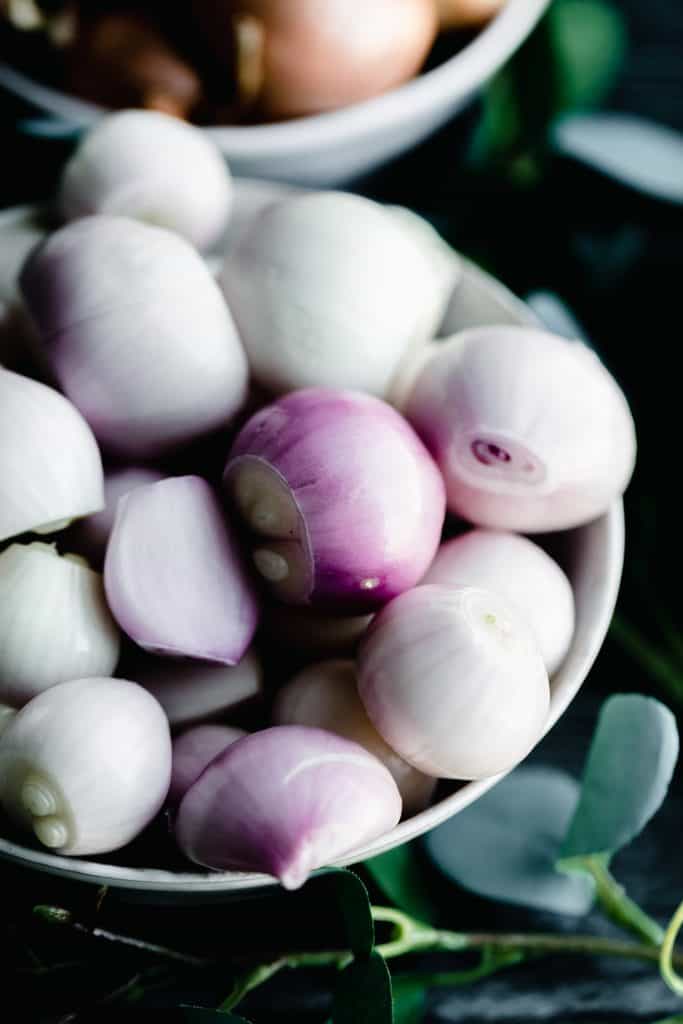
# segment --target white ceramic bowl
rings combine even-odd
[[[606,515],[583,527],[556,536],[562,541],[560,559],[572,583],[576,607],[576,628],[569,654],[551,682],[551,707],[546,729],[550,729],[573,700],[600,650],[614,610],[623,564],[624,531],[622,502],[617,501]],[[127,891],[129,896],[164,902],[239,897],[274,883],[268,876],[235,872],[173,871],[158,863],[140,869],[117,865],[115,856],[90,860],[61,857],[0,837],[0,858],[55,875],[100,885],[111,885]],[[465,261],[464,273],[454,293],[441,333],[489,323],[538,325],[533,312],[502,285],[473,264]],[[344,866],[376,855],[423,834],[460,811],[495,784],[502,776],[466,784],[424,811],[400,823],[395,829],[368,845],[353,851],[335,863]],[[247,219],[266,201],[282,193],[281,187],[251,182],[237,182],[234,224],[238,233]],[[35,234],[36,210],[27,206],[0,214],[0,269],[3,264],[3,252],[26,232]]]
[[[307,185],[327,187],[342,184],[370,171],[424,139],[464,107],[525,40],[551,0],[509,0],[503,10],[460,52],[434,69],[385,94],[340,110],[276,124],[207,128],[236,174]],[[99,107],[39,84],[0,62],[0,85],[34,104],[39,109],[73,126],[90,124],[103,112]]]

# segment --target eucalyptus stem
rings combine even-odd
[[[664,929],[629,897],[610,872],[604,858],[597,856],[579,858],[582,870],[590,874],[596,884],[596,897],[606,915],[618,925],[632,932],[657,948],[661,946],[664,939]]]
[[[668,926],[661,946],[660,957],[660,972],[664,981],[674,993],[683,997],[683,978],[674,971],[675,958],[673,952],[676,938],[683,924],[683,901],[677,909]]]

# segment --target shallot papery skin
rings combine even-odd
[[[548,715],[550,693],[547,673],[531,631],[516,611],[498,595],[477,587],[424,585],[399,596],[376,615],[358,654],[359,693],[369,717],[388,745],[409,763],[429,775],[459,779],[477,779],[496,775],[521,761],[540,738]]]
[[[64,168],[59,191],[59,205],[67,220],[100,213],[135,218],[176,231],[201,250],[209,248],[221,239],[228,221],[233,199],[233,186],[227,165],[214,142],[201,130],[165,113],[149,110],[124,110],[105,116],[85,136]]]
[[[0,367],[0,521],[0,541],[28,531],[47,532],[64,528],[73,519],[96,512],[104,506],[102,463],[99,450],[91,429],[76,408],[58,392],[43,384]]]
[[[150,653],[192,657],[234,666],[238,662],[251,642],[258,620],[258,606],[254,589],[244,566],[239,545],[209,484],[197,476],[184,476],[140,487],[121,498],[105,561],[105,589],[111,611],[128,637]]]
[[[222,665],[188,659],[173,659],[166,657],[157,657],[140,652],[126,655],[124,662],[125,673],[147,689],[161,704],[172,726],[186,725],[221,715],[260,695],[262,691],[263,673],[259,659],[254,651],[248,651],[236,665]]]
[[[87,678],[61,683],[35,697],[11,719],[0,739],[0,801],[6,812],[24,828],[32,829],[39,842],[58,853],[73,856],[106,853],[126,845],[154,818],[166,799],[171,775],[171,741],[165,714],[153,697],[135,683],[117,678]]]
[[[243,341],[254,380],[276,395],[309,386],[351,388],[380,396],[387,394],[404,358],[413,347],[419,347],[436,333],[435,306],[442,290],[442,275],[435,273],[433,258],[421,238],[417,240],[399,217],[369,199],[341,192],[328,191],[289,196],[268,206],[253,221],[227,256],[220,280]]]
[[[395,827],[401,815],[401,797],[389,770],[359,745],[323,730],[296,726],[280,726],[264,730],[238,740],[212,761],[181,801],[176,822],[176,836],[182,852],[193,861],[213,869],[263,872],[277,877],[286,889],[298,889],[312,872]]]
[[[442,544],[422,583],[447,585],[464,584],[481,587],[499,594],[515,607],[531,628],[549,674],[554,673],[565,657],[573,636],[575,613],[572,587],[563,570],[541,547],[526,537],[503,531],[475,529]]]
[[[224,477],[227,492],[250,531],[255,564],[278,598],[293,604],[311,604],[344,612],[370,611],[419,581],[438,547],[445,511],[444,487],[438,469],[409,424],[386,403],[364,394],[320,388],[291,393],[256,413],[240,432],[230,453]]]
[[[100,511],[79,520],[70,533],[69,542],[73,549],[84,554],[96,567],[103,564],[107,545],[115,519],[118,500],[137,487],[161,481],[165,477],[161,472],[150,467],[140,466],[115,467],[105,470],[104,483],[104,497],[105,507]]]
[[[273,709],[273,721],[279,725],[301,725],[325,729],[359,744],[380,760],[390,771],[400,791],[405,815],[416,814],[427,806],[436,786],[436,780],[420,772],[401,758],[386,744],[369,719],[358,694],[356,665],[352,660],[331,660],[314,664],[301,671],[278,692]]]
[[[171,781],[168,796],[168,802],[171,807],[176,807],[187,792],[214,758],[228,748],[232,743],[246,735],[244,730],[220,724],[201,724],[188,729],[176,737],[172,744],[172,766]]]
[[[437,21],[433,0],[296,0],[239,0],[235,3],[224,0],[192,0],[192,12],[206,36],[206,44],[223,63],[229,59],[232,39],[236,37],[236,72],[243,99],[255,103],[260,115],[272,118],[299,116],[333,109],[366,99],[402,83],[418,72],[436,35]]]
[[[32,253],[22,271],[20,283],[27,306],[40,331],[53,370],[64,391],[86,417],[99,441],[110,451],[130,459],[149,458],[227,424],[244,403],[247,385],[247,360],[220,289],[199,254],[189,243],[172,232],[124,217],[99,215],[82,218],[58,230]]]
[[[477,525],[532,533],[566,529],[581,525],[603,514],[627,487],[634,467],[636,448],[635,429],[626,399],[612,376],[588,346],[541,330],[507,325],[468,329],[433,348],[433,354],[418,373],[401,407],[438,463],[446,484],[449,510]]]

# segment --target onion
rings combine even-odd
[[[20,275],[25,301],[42,334],[55,373],[63,389],[87,419],[99,440],[110,450],[131,458],[147,458],[229,423],[246,398],[247,368],[245,356],[220,290],[198,253],[187,242],[171,232],[126,218],[103,216],[85,217],[55,232],[32,254]]]
[[[108,675],[115,669],[119,657],[120,637],[105,600],[102,577],[76,555],[60,556],[53,545],[36,542],[27,545],[13,544],[0,554],[0,701],[19,707],[42,691],[61,682],[85,676]]]
[[[375,608],[419,581],[437,549],[444,516],[443,484],[437,469],[409,425],[389,405],[367,395],[326,389],[310,389],[292,393],[256,413],[239,433],[231,451],[224,478],[227,491],[250,533],[254,565],[279,599],[295,604],[312,604],[348,612],[361,612]]]
[[[187,730],[177,737],[172,743],[172,770],[168,801],[172,807],[176,807],[187,792],[214,758],[225,750],[235,741],[246,735],[244,730],[217,724],[202,724]]]
[[[391,774],[379,761],[357,744],[322,730],[282,725],[239,739],[211,762],[181,801],[176,822],[176,834],[181,850],[192,860],[209,868],[266,872],[277,877],[286,889],[299,888],[313,871],[391,829],[400,819],[401,799]]]
[[[96,512],[103,507],[103,472],[99,450],[89,426],[74,406],[55,390],[35,381],[0,367],[0,527],[0,541],[30,531],[49,533],[66,527],[73,519]]]
[[[440,26],[444,30],[460,28],[476,27],[483,24],[492,18],[502,9],[507,0],[436,0]]]
[[[549,708],[548,676],[529,627],[501,597],[478,587],[421,585],[393,600],[375,618],[361,646],[358,659],[359,693],[369,717],[388,745],[413,766],[430,775],[460,779],[479,779],[510,769],[526,756],[541,736]]]
[[[181,117],[189,117],[202,99],[202,86],[196,71],[177,54],[152,20],[131,11],[98,13],[93,16],[85,7],[86,15],[76,45],[70,49],[67,70],[67,88],[88,99],[107,107],[145,107]]]
[[[216,145],[200,130],[164,113],[141,110],[126,110],[104,117],[86,134],[63,171],[59,192],[59,204],[65,217],[70,220],[93,214],[106,214],[132,217],[176,231],[200,249],[208,249],[223,237],[233,201],[232,181],[227,165]]]
[[[358,694],[356,669],[353,661],[336,660],[322,662],[309,666],[290,680],[277,696],[273,711],[273,721],[279,725],[299,725],[321,728],[358,743],[381,761],[391,773],[399,789],[405,814],[412,815],[424,809],[428,804],[436,785],[436,780],[420,772],[403,760],[385,743],[368,718]]]
[[[132,676],[156,698],[163,708],[172,726],[188,725],[221,715],[260,695],[262,690],[263,674],[260,662],[254,651],[248,651],[236,665],[221,665],[186,659],[174,659],[137,653],[126,657],[124,664],[126,674]]]
[[[401,363],[413,347],[419,347],[436,332],[443,295],[443,277],[435,269],[433,253],[398,216],[366,198],[339,192],[321,192],[289,197],[265,207],[229,251],[220,279],[245,347],[253,375],[261,385],[275,394],[313,385],[351,388],[382,396],[387,394]]]
[[[479,526],[528,532],[559,530],[580,525],[604,513],[626,487],[633,470],[636,446],[634,424],[622,391],[594,353],[584,345],[540,330],[520,327],[496,326],[468,329],[437,346],[417,375],[403,402],[403,410],[436,459],[445,480],[450,510]]]
[[[164,478],[162,473],[149,467],[141,466],[113,467],[104,473],[104,495],[105,507],[100,511],[79,520],[72,530],[69,540],[70,545],[87,556],[93,564],[99,566],[103,564],[108,541],[114,524],[118,500],[135,488],[146,484],[158,482]]]
[[[136,836],[159,811],[167,795],[171,773],[171,745],[167,721],[158,703],[143,689],[130,681],[108,678],[89,678],[61,683],[38,695],[13,717],[0,738],[0,801],[7,813],[23,827],[31,829],[42,844],[63,855],[101,854],[120,848]]]
[[[296,4],[289,0],[193,0],[192,11],[204,33],[206,44],[222,64],[235,63],[238,92],[243,105],[254,104],[261,116],[275,118],[305,115],[344,106],[381,93],[409,79],[419,70],[435,38],[437,23],[433,0],[297,0]]]
[[[442,544],[422,583],[447,585],[464,584],[485,588],[499,594],[515,608],[531,628],[549,674],[555,673],[564,658],[571,642],[574,626],[574,601],[571,585],[562,569],[544,550],[527,538],[512,533],[476,529]]]
[[[218,501],[208,484],[200,477],[188,476],[169,479],[135,489],[119,501],[118,510],[105,561],[105,586],[110,608],[124,631],[141,647],[151,653],[192,657],[234,666],[239,661],[251,641],[257,624],[258,608],[252,584],[245,571],[236,539],[225,520]]]

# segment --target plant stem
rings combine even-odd
[[[217,1009],[224,1012],[230,1011],[239,1004],[248,992],[262,984],[285,966],[293,966],[287,958],[282,958],[275,961],[258,966],[236,980],[234,987],[229,996],[221,1003]]]
[[[616,880],[610,872],[604,857],[596,856],[576,858],[582,870],[586,871],[594,880],[596,887],[596,897],[606,915],[618,925],[637,935],[659,949],[664,939],[664,931],[658,923],[641,909],[637,904],[628,897],[624,889]]]
[[[376,921],[393,921],[399,931],[390,941],[377,946],[378,952],[386,959],[418,952],[451,952],[478,951],[507,959],[512,954],[535,954],[606,955],[658,963],[660,956],[659,946],[643,944],[591,935],[560,935],[541,933],[466,933],[432,929],[391,908],[373,907],[373,916]],[[339,966],[348,961],[348,953],[341,951],[315,953],[299,953],[289,955],[281,966],[296,967],[314,967]],[[683,952],[672,955],[672,962],[683,969]],[[415,942],[410,939],[411,932],[415,937]],[[479,974],[479,967],[473,970]]]
[[[72,914],[63,908],[44,905],[38,905],[33,908],[33,913],[43,921],[63,927],[67,927],[74,932],[94,938],[101,939],[141,951],[162,959],[171,960],[193,968],[209,966],[207,960],[134,937],[112,932],[98,927],[90,927],[74,920]]]
[[[674,944],[679,931],[683,925],[683,901],[677,909],[668,926],[661,946],[660,957],[660,972],[664,981],[675,994],[683,997],[683,978],[674,971],[675,959],[673,955]]]

